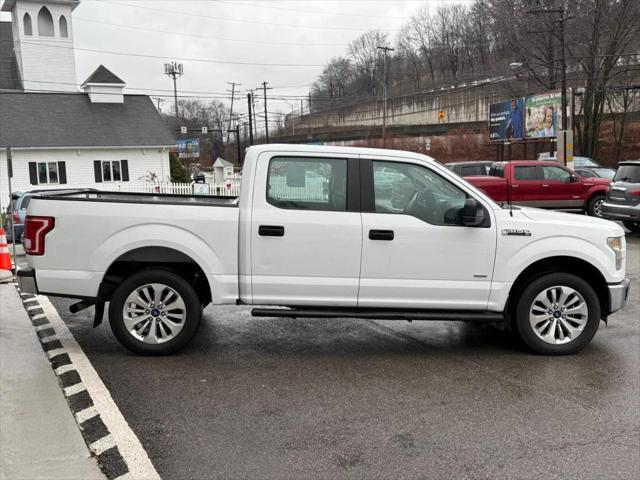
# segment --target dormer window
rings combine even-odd
[[[61,15],[59,19],[59,26],[60,36],[63,38],[68,38],[68,30],[67,23],[66,19],[64,15]]]
[[[24,35],[27,36],[32,36],[33,34],[32,22],[29,13],[25,13],[23,19]]]
[[[40,10],[38,14],[38,35],[48,37],[54,37],[54,25],[52,16],[48,8],[43,6]]]

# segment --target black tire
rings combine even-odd
[[[592,216],[599,218],[603,218],[602,215],[601,207],[605,200],[605,195],[599,194],[594,196],[588,200],[587,207],[587,215]]]
[[[564,355],[576,353],[585,347],[592,339],[599,327],[601,312],[600,302],[597,295],[591,286],[583,279],[575,275],[564,273],[550,273],[536,279],[523,290],[517,302],[515,310],[515,328],[519,336],[528,347],[537,353],[547,355]],[[575,339],[561,344],[555,344],[549,343],[538,336],[529,320],[530,310],[536,297],[541,293],[554,286],[566,286],[576,291],[583,297],[588,309],[587,319],[582,331]]]
[[[157,269],[141,271],[130,276],[115,290],[109,305],[109,318],[110,326],[115,336],[126,348],[140,355],[167,355],[175,353],[184,347],[194,336],[199,326],[202,313],[201,303],[195,291],[187,281],[178,275],[170,271]],[[135,337],[126,328],[123,317],[123,309],[128,296],[137,289],[147,284],[163,284],[178,293],[184,303],[186,314],[182,328],[173,338],[162,343],[153,344],[147,343]]]
[[[640,233],[640,221],[623,221],[623,225],[629,230],[633,233]]]

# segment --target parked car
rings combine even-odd
[[[168,354],[182,348],[196,333],[206,304],[263,305],[251,312],[258,317],[366,318],[405,320],[450,320],[484,322],[510,322],[523,340],[534,351],[545,354],[569,354],[588,345],[602,320],[624,306],[630,285],[625,276],[626,243],[623,228],[616,223],[583,216],[519,207],[506,209],[430,157],[410,152],[333,146],[267,144],[247,148],[240,197],[235,199],[113,192],[74,192],[34,197],[29,207],[25,232],[25,249],[28,268],[18,272],[21,291],[83,299],[70,307],[74,312],[95,304],[94,326],[99,324],[108,301],[110,329],[124,346],[141,354]],[[392,176],[398,184],[411,185],[413,192],[401,206],[376,195],[378,172],[386,183]],[[305,174],[313,170],[328,186],[326,193]]]
[[[601,168],[594,168],[578,167],[573,171],[584,178],[603,178],[613,180],[616,173],[615,169],[605,167]]]
[[[583,178],[577,175],[569,169],[553,161],[521,161],[497,162],[491,167],[490,176],[465,177],[465,179],[488,194],[493,200],[503,203],[553,209],[580,209],[593,216],[601,216],[601,206],[604,201],[611,180],[599,178]]]
[[[637,233],[640,232],[640,160],[633,161],[624,161],[619,163],[619,166],[605,201],[602,206],[602,211],[604,218],[615,220],[621,220],[627,229]]]
[[[7,214],[4,218],[3,228],[8,242],[14,242],[14,232],[15,234],[15,238],[18,244],[21,240],[23,233],[27,207],[30,201],[30,196],[28,193],[20,192],[14,192],[13,194],[7,210]],[[11,219],[13,222],[13,232],[11,226]]]
[[[470,161],[468,162],[454,162],[446,163],[445,166],[459,175],[463,177],[468,176],[480,176],[489,175],[489,171],[494,161]]]
[[[604,169],[609,170],[615,170],[610,167],[604,166],[596,161],[589,157],[579,156],[574,156],[572,161],[567,162],[567,167],[572,170],[588,168],[594,170]],[[554,155],[553,157],[543,153],[538,155],[538,160],[558,162],[558,158]],[[604,178],[609,178],[607,177],[601,177]]]

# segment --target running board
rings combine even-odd
[[[254,308],[251,316],[258,317],[312,318],[356,318],[382,320],[402,320],[411,321],[415,320],[426,321],[456,321],[479,322],[497,322],[504,321],[504,317],[501,313],[481,311],[482,312],[470,311],[430,310],[399,310],[377,309],[316,309]]]

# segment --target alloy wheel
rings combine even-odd
[[[583,331],[587,323],[589,316],[588,306],[583,296],[573,288],[566,286],[553,286],[544,290],[537,295],[531,305],[529,316],[529,322],[536,335],[544,341],[554,345],[567,343],[576,339]]]
[[[145,343],[154,344],[164,343],[176,337],[185,325],[186,313],[186,306],[184,300],[176,290],[164,284],[152,283],[139,286],[128,295],[123,307],[123,321],[126,329],[134,338]]]

